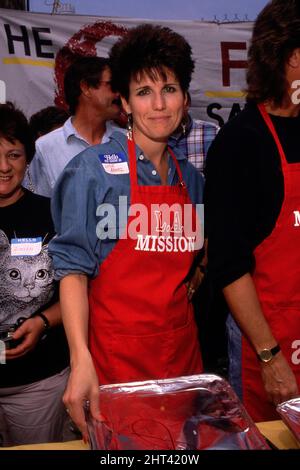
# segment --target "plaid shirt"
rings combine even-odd
[[[204,166],[208,150],[220,128],[214,123],[201,120],[192,119],[189,115],[190,121],[185,133],[179,133],[172,135],[169,139],[169,144],[172,148],[176,147],[182,151],[187,157],[190,163],[192,163],[200,173],[204,176]]]

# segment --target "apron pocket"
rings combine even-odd
[[[115,335],[112,340],[112,359],[111,364],[115,382],[121,383],[135,381],[152,380],[177,377],[182,375],[186,375],[198,373],[202,371],[202,364],[195,321],[193,319],[182,327],[162,333],[151,335]]]
[[[112,338],[112,372],[114,377],[114,381],[122,383],[127,382],[149,380],[163,378],[167,376],[166,371],[167,356],[166,345],[166,334],[161,333],[150,335],[116,335]]]

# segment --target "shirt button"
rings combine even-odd
[[[139,157],[139,160],[144,160],[144,155],[141,154]]]
[[[157,173],[157,171],[156,170],[152,170],[152,175],[154,175],[154,177]]]

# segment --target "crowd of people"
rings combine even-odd
[[[105,412],[99,405],[99,385],[169,378],[197,374],[211,369],[208,344],[214,342],[213,330],[205,327],[205,310],[210,323],[221,325],[222,341],[228,339],[228,379],[254,421],[278,419],[276,404],[299,395],[300,362],[296,353],[300,328],[299,267],[297,249],[299,239],[300,163],[298,152],[299,105],[292,100],[293,82],[300,79],[300,6],[297,0],[271,0],[255,21],[248,57],[246,101],[244,110],[220,129],[215,124],[191,118],[189,88],[194,67],[191,47],[183,36],[166,27],[143,24],[133,28],[113,45],[108,57],[78,57],[67,69],[64,80],[64,92],[68,111],[51,106],[32,116],[29,122],[21,111],[10,103],[0,105],[0,424],[0,446],[63,440],[66,424],[71,417],[84,439],[89,440],[83,404],[88,401],[93,419],[102,420]],[[119,125],[124,112],[127,117],[126,129]],[[202,215],[203,202],[205,207],[205,227]],[[225,298],[224,305],[214,300]]]

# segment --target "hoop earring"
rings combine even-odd
[[[133,140],[133,128],[132,130],[133,122],[132,115],[133,114],[129,113],[127,115],[127,127],[126,125],[127,131],[127,137],[129,140]]]

